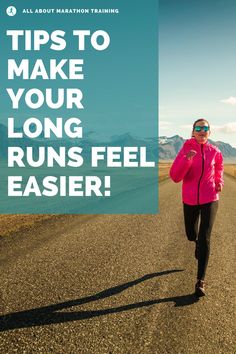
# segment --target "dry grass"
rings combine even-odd
[[[168,178],[169,170],[172,163],[173,162],[168,162],[160,161],[159,164],[159,181],[161,181],[167,178]],[[227,174],[232,176],[236,178],[236,164],[232,164],[226,163],[224,165],[224,172]]]
[[[225,164],[224,167],[224,172],[227,174],[232,176],[236,178],[236,164]]]
[[[11,233],[27,229],[38,223],[53,217],[53,215],[45,215],[37,214],[33,215],[27,214],[11,214],[13,215],[3,214],[5,215],[0,215],[0,237],[9,235]]]
[[[55,215],[47,214],[49,215],[33,214],[2,214],[4,215],[0,215],[0,237],[2,236],[6,236],[10,234],[18,231],[27,229],[38,223],[42,222],[48,219],[53,217]],[[168,178],[169,169],[171,164],[170,162],[160,162],[159,165],[159,181],[161,181]]]
[[[42,222],[48,219],[53,217],[55,215],[48,214],[50,215],[32,214],[34,215],[26,214],[28,215],[22,214],[15,214],[11,215],[5,214],[7,215],[0,215],[0,236],[5,236],[11,233],[16,232],[20,230],[27,229],[38,223]],[[171,161],[159,161],[159,181],[165,180],[165,179],[169,178],[169,170],[171,165]],[[236,178],[236,164],[225,164],[224,169],[226,173]]]
[[[169,173],[170,167],[172,162],[160,161],[158,167],[158,173],[159,181],[165,180],[165,179],[169,178]]]

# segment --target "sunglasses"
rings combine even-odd
[[[196,132],[205,131],[203,132],[208,132],[209,130],[209,126],[195,126],[194,129]]]

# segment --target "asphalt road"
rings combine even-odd
[[[211,254],[207,274],[207,296],[197,301],[193,294],[196,275],[196,261],[194,257],[194,245],[186,239],[184,233],[180,186],[168,180],[161,183],[159,191],[160,215],[136,215],[60,216],[46,222],[39,227],[0,240],[1,254],[0,264],[1,268],[0,282],[1,286],[0,353],[126,353],[134,354],[139,353],[205,353],[235,353],[233,344],[235,321],[235,281],[234,270],[236,225],[235,221],[236,209],[236,180],[225,175],[225,187],[222,193],[217,217],[212,235]]]

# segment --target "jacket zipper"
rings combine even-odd
[[[201,175],[198,182],[198,188],[197,199],[197,203],[199,206],[200,202],[199,204],[200,199],[199,201],[200,197],[200,183],[203,175],[204,169],[204,159],[203,148],[203,144],[201,144],[201,148],[202,162],[202,170]]]

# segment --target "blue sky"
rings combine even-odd
[[[160,75],[159,82],[159,135],[165,135],[169,136],[178,134],[187,139],[190,135],[193,121],[204,116],[210,122],[212,129],[211,138],[229,143],[236,148],[236,13],[236,0],[160,0],[159,13],[159,71]]]

